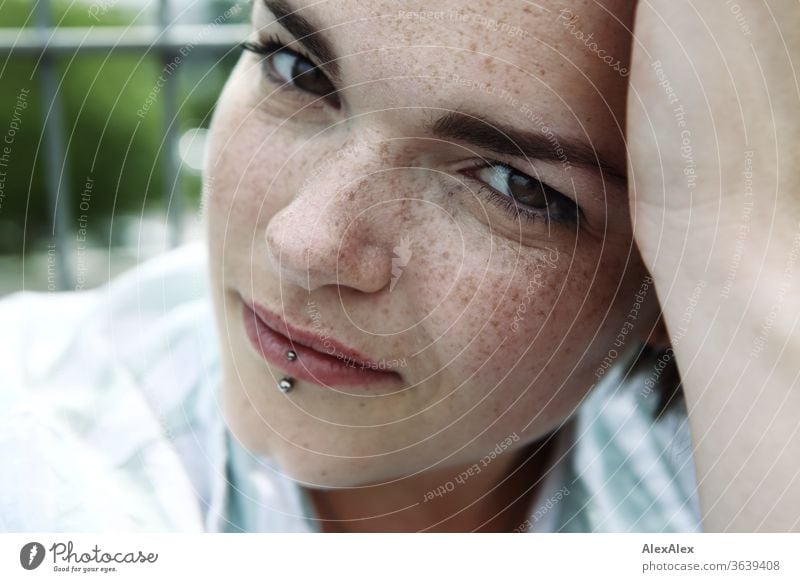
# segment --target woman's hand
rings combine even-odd
[[[641,0],[637,9],[626,131],[630,156],[630,206],[636,240],[655,282],[686,393],[704,524],[706,531],[800,530],[800,237],[800,5],[788,0],[693,1]]]

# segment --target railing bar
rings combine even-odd
[[[59,54],[72,53],[77,49],[82,53],[99,52],[111,50],[127,52],[160,51],[174,52],[191,43],[193,52],[217,52],[231,49],[248,35],[250,25],[226,24],[210,28],[206,25],[175,25],[163,36],[158,26],[140,25],[129,27],[84,27],[21,29],[8,29],[0,28],[0,55],[26,56],[53,53]]]
[[[51,54],[43,54],[39,76],[42,93],[41,104],[45,137],[45,152],[44,159],[45,179],[52,222],[52,235],[56,243],[55,255],[59,289],[66,290],[72,286],[72,254],[73,248],[67,237],[69,188],[68,170],[63,137],[63,115],[61,97],[57,89],[57,79],[55,63]],[[36,24],[40,34],[50,26],[50,0],[38,0],[36,7]]]
[[[162,121],[164,140],[164,183],[167,206],[167,221],[169,232],[169,247],[175,247],[181,243],[183,235],[183,213],[184,209],[183,190],[180,178],[180,166],[178,158],[178,138],[177,131],[178,127],[177,110],[177,69],[176,73],[167,76],[162,91],[163,98],[162,103],[163,108]],[[159,0],[158,13],[158,23],[165,38],[169,22],[169,0]],[[172,51],[162,50],[161,55],[162,72],[166,70],[173,57]]]

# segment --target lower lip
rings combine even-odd
[[[398,373],[372,370],[353,365],[345,365],[341,359],[295,343],[293,345],[287,337],[275,331],[265,324],[247,304],[243,303],[243,315],[246,332],[251,343],[257,352],[269,363],[285,371],[291,377],[327,387],[343,387],[360,386],[391,383],[395,388],[402,381]],[[292,349],[297,355],[297,359],[289,361],[286,355]]]

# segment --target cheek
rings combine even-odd
[[[474,377],[474,381],[490,386],[502,382],[521,383],[520,378],[543,368],[553,353],[574,315],[568,296],[575,292],[570,289],[569,258],[556,245],[513,257],[492,257],[496,262],[506,264],[509,269],[473,270],[460,279],[452,301],[443,306],[442,311],[449,311],[449,318],[454,324],[452,328],[452,356],[458,358],[459,369],[465,378]]]
[[[595,249],[601,247],[588,240],[575,246],[574,240],[569,244],[558,241],[538,247],[495,247],[491,257],[474,249],[466,254],[463,265],[453,262],[433,269],[419,289],[426,294],[417,300],[431,312],[424,326],[429,338],[439,338],[430,344],[427,360],[435,362],[442,387],[450,396],[457,413],[473,412],[472,424],[494,422],[500,414],[507,415],[501,423],[504,427],[526,425],[536,414],[541,417],[531,428],[539,434],[564,417],[593,385],[596,355],[603,351],[597,346],[608,345],[613,335],[606,321],[609,310],[614,318],[615,292],[625,272],[625,253],[608,252],[601,258]]]
[[[254,239],[255,230],[258,224],[266,224],[271,216],[284,204],[279,196],[270,195],[280,187],[272,182],[283,160],[261,155],[254,159],[252,153],[263,145],[259,143],[261,133],[250,130],[239,132],[236,139],[214,153],[213,167],[207,173],[208,208],[209,226],[212,244],[227,239],[237,238],[247,242],[244,247],[237,244],[237,249],[248,248]]]
[[[296,145],[267,117],[245,99],[238,97],[247,90],[237,86],[235,73],[231,78],[231,87],[226,89],[218,104],[210,131],[206,176],[209,237],[212,251],[226,243],[241,251],[264,243],[259,228],[265,228],[271,217],[290,202],[294,191],[285,184],[296,184],[303,171],[301,160],[288,158]]]

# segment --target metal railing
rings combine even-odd
[[[73,283],[72,260],[73,248],[69,241],[70,218],[67,210],[70,199],[68,169],[64,140],[64,116],[56,65],[57,56],[77,56],[113,52],[145,53],[157,56],[165,72],[189,46],[192,53],[219,55],[231,50],[247,35],[248,25],[226,23],[220,18],[211,23],[195,25],[171,25],[169,18],[171,0],[158,0],[157,25],[69,27],[53,27],[51,0],[37,0],[33,10],[33,28],[0,28],[0,54],[6,58],[38,56],[36,74],[42,95],[43,140],[43,162],[53,236],[56,246],[55,257],[59,289],[69,289]],[[167,206],[170,246],[181,243],[183,235],[184,195],[180,188],[180,164],[178,152],[176,83],[180,67],[171,67],[168,75],[161,75],[160,95],[164,166],[163,182]],[[246,1],[236,5],[241,10],[247,5]]]

